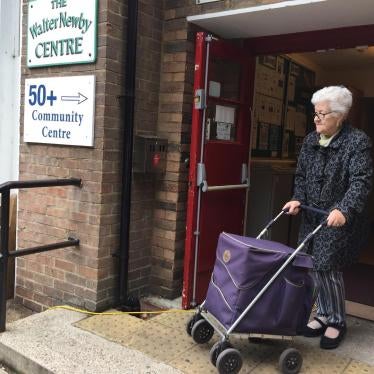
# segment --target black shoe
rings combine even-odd
[[[316,329],[306,326],[305,327],[303,332],[302,335],[306,337],[317,337],[323,335],[327,328],[327,326],[320,318],[316,317],[314,317],[314,321],[315,319],[321,326],[320,328],[316,328]]]
[[[339,334],[336,338],[332,338],[326,337],[324,334],[321,338],[320,343],[320,347],[323,349],[334,349],[338,347],[342,340],[343,340],[347,330],[346,324],[345,323],[341,324],[328,323],[328,327],[332,327],[338,330]]]

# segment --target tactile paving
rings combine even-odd
[[[180,331],[185,331],[185,327],[187,322],[194,314],[193,312],[179,311],[178,311],[174,313],[163,313],[159,314],[156,316],[151,318],[149,321],[153,323],[158,323],[165,326],[170,328],[177,329]]]
[[[138,333],[127,336],[124,345],[130,348],[136,349],[150,356],[151,357],[163,362],[168,363],[176,357],[180,355],[184,352],[192,348],[195,344],[191,338],[183,331],[173,329],[156,323],[152,323],[151,321],[146,321],[146,325]]]
[[[193,346],[190,350],[184,352],[180,355],[169,362],[170,365],[180,370],[184,373],[189,374],[195,374],[199,373],[210,374],[216,374],[217,372],[216,368],[210,363],[210,357],[209,353],[212,346],[214,342],[212,338],[212,341],[208,343],[201,345],[197,345]]]
[[[125,346],[142,352],[157,360],[164,362],[178,369],[187,374],[201,374],[217,373],[217,369],[210,363],[210,350],[214,343],[220,339],[216,333],[208,343],[199,345],[186,333],[186,324],[192,313],[175,312],[177,313],[163,313],[147,320],[143,320],[129,315],[116,315],[110,316],[102,315],[94,316],[80,321],[74,325]],[[232,346],[240,351],[243,359],[241,374],[274,374],[279,373],[278,363],[280,354],[288,347],[293,347],[299,350],[303,358],[303,365],[300,374],[374,374],[374,367],[352,359],[347,355],[336,354],[332,351],[321,350],[318,346],[318,341],[314,342],[297,338],[291,342],[278,340],[258,340],[256,344],[245,335],[231,335],[230,340]]]
[[[321,374],[329,373],[334,374],[343,373],[350,361],[349,357],[339,356],[329,351],[324,350],[301,343],[296,340],[294,342],[287,344],[289,345],[282,344],[275,346],[274,344],[274,349],[270,352],[263,362],[253,371],[254,374],[261,373],[272,373],[269,368],[273,368],[277,370],[279,363],[279,358],[282,352],[287,348],[294,348],[298,349],[303,359],[303,365],[300,373]]]
[[[133,316],[124,314],[122,315],[99,315],[87,318],[76,323],[75,326],[88,331],[92,332],[109,340],[123,344],[127,341],[127,336],[140,333],[145,326],[143,325],[147,322]]]
[[[309,348],[304,346],[304,349],[300,349],[303,359],[302,373],[320,374],[324,374],[328,373],[335,374],[343,373],[345,369],[349,363],[351,359],[347,357],[341,356],[336,355],[330,352],[325,351],[318,348]]]
[[[343,373],[346,374],[374,374],[374,367],[355,360],[352,360]]]

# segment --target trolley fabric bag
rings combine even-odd
[[[216,318],[226,329],[230,328],[246,308],[283,264],[294,249],[276,242],[224,233],[221,233],[218,242],[215,264],[208,290],[204,308]],[[315,299],[317,288],[312,272],[313,265],[312,256],[299,252],[286,268],[277,276],[270,286],[260,297],[244,317],[233,332],[255,333],[277,335],[297,335],[307,323]]]

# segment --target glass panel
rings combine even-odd
[[[219,97],[222,99],[226,99],[240,101],[240,88],[241,66],[238,62],[230,61],[215,57],[212,57],[210,62],[209,71],[209,82],[210,92],[211,96],[215,97]]]

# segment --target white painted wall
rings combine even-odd
[[[297,62],[307,67],[316,73],[316,86],[325,86],[337,84],[341,84],[361,90],[364,97],[374,97],[374,67],[343,69],[326,69],[310,60],[306,55],[301,53],[299,54],[294,53],[290,57]],[[358,55],[357,59],[361,58]]]
[[[18,179],[19,142],[20,84],[20,20],[21,14],[20,9],[20,0],[0,0],[0,184],[6,181]]]
[[[374,66],[373,68],[359,69],[352,69],[333,71],[329,71],[324,75],[320,75],[320,81],[326,85],[335,84],[341,84],[353,87],[362,91],[364,97],[374,97]]]

